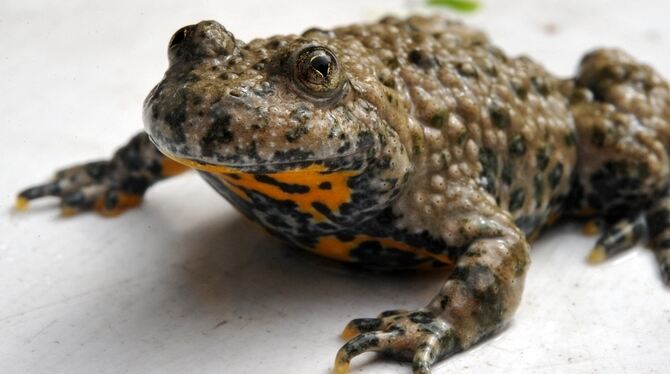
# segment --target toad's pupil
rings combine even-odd
[[[318,71],[323,77],[327,77],[329,72],[331,63],[332,63],[332,59],[329,55],[325,54],[320,54],[315,56],[310,60],[310,64],[312,68]]]

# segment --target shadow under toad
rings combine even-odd
[[[186,234],[185,242],[190,244],[184,258],[175,268],[195,298],[193,306],[211,317],[212,333],[238,339],[240,327],[265,329],[277,324],[296,326],[294,338],[299,349],[309,350],[309,339],[331,346],[326,357],[315,357],[315,361],[326,364],[311,366],[315,372],[327,372],[338,348],[344,343],[338,336],[349,319],[375,316],[382,311],[390,309],[415,309],[424,305],[436,294],[446,275],[438,271],[426,273],[410,272],[377,272],[356,268],[291,247],[265,233],[258,227],[240,216],[234,218],[217,220]],[[356,359],[351,368],[392,364],[392,360]],[[248,357],[236,357],[240,360],[253,360],[258,353],[250,351]],[[304,331],[304,326],[314,326],[314,332]],[[266,342],[254,341],[260,347]]]

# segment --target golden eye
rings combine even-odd
[[[293,78],[299,89],[310,96],[319,99],[326,99],[336,97],[341,91],[344,83],[343,74],[334,53],[325,47],[317,46],[310,46],[300,51],[295,60]]]

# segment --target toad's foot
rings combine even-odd
[[[414,312],[395,311],[383,313],[378,318],[352,320],[345,330],[345,337],[355,336],[338,351],[334,371],[339,374],[346,373],[351,358],[365,351],[376,351],[392,355],[403,360],[412,360],[414,373],[429,374],[432,362],[467,348],[505,327],[518,306],[529,261],[529,246],[521,230],[511,221],[511,217],[497,208],[492,198],[464,199],[471,196],[465,189],[460,189],[462,195],[451,201],[452,215],[443,218],[445,225],[461,225],[453,236],[445,238],[444,252],[435,251],[436,257],[459,250],[464,252],[458,259],[446,282],[426,307]],[[470,190],[470,194],[485,194],[480,190]],[[475,207],[469,203],[475,200],[481,203]]]
[[[666,285],[670,286],[670,197],[666,196],[657,201],[653,208],[646,212],[639,214],[631,219],[623,218],[610,225],[606,225],[603,233],[588,257],[588,261],[593,264],[600,263],[625,251],[644,241],[654,250],[660,267],[662,280]]]
[[[59,171],[50,182],[25,189],[18,194],[16,206],[19,210],[27,209],[29,201],[46,196],[60,197],[61,210],[64,216],[70,216],[82,211],[93,210],[105,216],[115,216],[132,207],[139,205],[147,188],[160,179],[176,174],[185,168],[162,155],[149,140],[147,135],[143,133],[136,136],[125,146],[117,151],[113,158],[108,161],[98,161],[76,166]]]
[[[599,238],[595,246],[589,255],[588,262],[592,264],[597,264],[602,262],[611,257],[613,257],[633,247],[645,237],[647,229],[646,221],[644,215],[639,215],[635,218],[631,219],[624,218],[619,220],[613,224],[606,225],[602,235]]]
[[[109,216],[120,214],[123,210],[140,204],[145,187],[133,180],[122,185],[116,182],[112,175],[110,161],[99,161],[68,168],[57,172],[53,180],[47,183],[28,188],[19,193],[17,201],[17,209],[27,209],[28,201],[47,196],[59,197],[62,214],[67,217],[82,211],[93,209],[104,215]]]
[[[436,360],[447,356],[461,350],[457,336],[449,323],[425,308],[414,312],[394,311],[388,311],[383,313],[377,318],[354,319],[348,324],[343,333],[343,338],[351,338],[338,352],[335,362],[334,369],[335,374],[343,374],[348,371],[350,360],[354,357],[367,351],[381,352],[405,361],[413,361],[413,373],[430,373],[430,367]]]

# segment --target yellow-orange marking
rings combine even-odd
[[[167,157],[162,159],[161,172],[164,177],[169,177],[177,175],[189,169],[189,166],[179,162]]]
[[[440,255],[430,252],[423,248],[417,248],[401,242],[388,238],[382,238],[365,235],[357,235],[350,241],[343,241],[332,235],[321,237],[313,249],[318,254],[341,261],[351,261],[350,252],[363,243],[369,241],[378,242],[384,249],[392,249],[412,253],[420,257],[427,257],[435,259],[443,263],[448,267],[453,265],[453,260],[447,255]]]
[[[311,215],[316,221],[323,221],[327,218],[311,205],[316,202],[321,203],[333,212],[337,212],[341,205],[350,201],[352,192],[347,183],[352,176],[359,175],[360,171],[347,170],[325,173],[327,169],[324,165],[313,164],[308,167],[264,174],[281,183],[288,184],[295,184],[308,187],[309,191],[305,193],[292,193],[284,191],[278,186],[258,181],[253,174],[244,172],[227,166],[202,164],[196,161],[180,159],[173,157],[175,161],[184,165],[218,175],[229,190],[248,202],[251,200],[245,190],[255,191],[279,201],[291,201],[295,203],[299,211]],[[323,183],[330,183],[330,189],[320,189],[319,185]]]
[[[322,173],[327,169],[321,165],[313,165],[303,169],[293,170],[265,174],[277,181],[286,184],[296,184],[310,188],[308,192],[302,193],[289,193],[277,186],[258,181],[253,174],[243,173],[238,173],[233,176],[225,174],[221,176],[227,186],[238,195],[249,200],[248,196],[241,188],[256,191],[278,201],[293,201],[300,212],[309,214],[318,221],[323,221],[327,218],[312,206],[316,202],[323,204],[332,212],[337,212],[342,204],[349,202],[351,198],[351,190],[347,183],[350,177],[358,175],[360,171],[341,171],[330,173]],[[332,187],[326,190],[318,188],[321,183],[329,183]]]
[[[23,197],[18,197],[15,204],[15,209],[19,211],[23,211],[28,209],[29,204],[29,200],[27,198]]]
[[[105,200],[104,196],[102,196],[96,200],[95,206],[95,210],[100,214],[107,217],[114,217],[119,215],[128,209],[139,205],[142,201],[142,197],[137,195],[133,195],[124,193],[119,193],[117,198],[118,198],[117,204],[113,209],[108,209],[105,205]],[[63,214],[67,214],[64,210]]]

